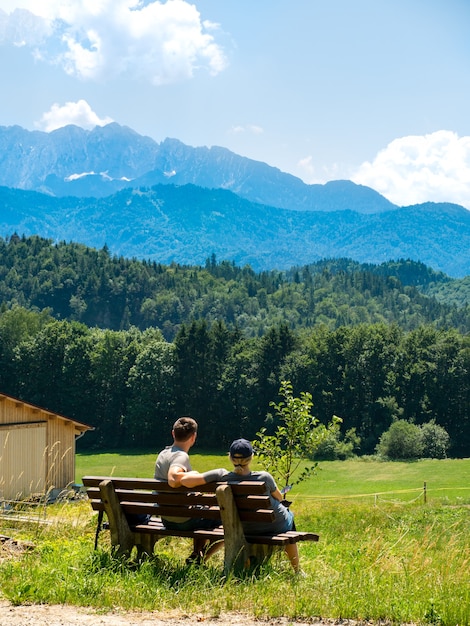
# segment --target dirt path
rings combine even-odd
[[[156,612],[117,612],[104,614],[88,609],[64,605],[36,605],[14,606],[7,602],[0,600],[0,626],[125,626],[192,626],[198,624],[209,626],[316,626],[339,624],[346,626],[353,626],[354,622],[350,621],[337,621],[294,622],[286,618],[282,618],[266,621],[258,621],[241,613],[228,613],[216,618],[208,617],[201,615],[187,615],[180,613],[162,615]]]

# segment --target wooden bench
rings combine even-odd
[[[300,541],[318,541],[319,535],[308,532],[290,531],[285,533],[268,535],[245,535],[241,522],[267,523],[275,519],[269,496],[264,495],[266,484],[256,481],[209,483],[194,489],[169,487],[168,483],[151,479],[86,476],[83,480],[92,508],[100,513],[95,543],[96,549],[103,513],[106,513],[113,548],[120,554],[130,555],[134,547],[141,553],[153,554],[156,541],[167,536],[208,539],[212,542],[224,540],[224,571],[238,570],[253,562],[259,563],[269,558],[275,550]],[[186,531],[165,529],[160,517],[175,517],[200,518],[220,521],[220,525],[211,530],[198,530]],[[153,516],[147,523],[129,523],[127,515],[145,514]]]

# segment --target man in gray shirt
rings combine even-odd
[[[195,442],[197,437],[198,426],[196,421],[189,417],[181,417],[175,423],[172,430],[173,444],[161,451],[156,460],[154,477],[158,480],[167,481],[173,487],[179,487],[181,476],[186,472],[191,471],[191,466],[188,452]]]
[[[181,486],[181,477],[186,473],[192,471],[189,455],[189,451],[196,441],[198,426],[196,421],[189,417],[181,417],[175,423],[172,430],[173,444],[161,451],[156,460],[154,478],[161,481],[167,481],[171,487],[175,488]],[[221,521],[195,518],[170,517],[161,519],[166,528],[182,530],[211,529],[220,525]],[[223,543],[210,544],[204,539],[194,539],[194,550],[186,562],[201,562],[221,547]]]

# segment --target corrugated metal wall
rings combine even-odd
[[[75,431],[74,423],[46,411],[6,396],[0,396],[0,497],[7,499],[15,499],[35,493],[44,493],[53,488],[62,489],[74,482],[75,466]]]
[[[46,460],[45,456],[46,438],[46,424],[38,424],[34,426],[26,426],[18,427],[7,430],[0,430],[0,497],[7,500],[21,500],[33,494],[41,494],[45,492]]]
[[[69,484],[74,482],[75,474],[75,431],[72,423],[52,417],[48,419],[47,438],[47,465],[46,488],[64,488]]]

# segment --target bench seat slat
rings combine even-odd
[[[180,493],[194,492],[195,488],[183,488],[185,487],[172,488],[168,483],[146,478],[129,478],[111,477],[115,489],[141,490],[167,492],[182,492]],[[257,481],[251,481],[247,480],[238,482],[232,481],[228,481],[225,483],[209,483],[197,487],[197,491],[204,492],[214,492],[219,484],[229,484],[235,496],[240,495],[256,495],[264,493],[264,483]],[[98,487],[102,481],[111,478],[104,476],[86,476],[81,479],[85,487]]]
[[[203,517],[207,519],[215,520],[220,519],[220,511],[218,506],[216,507],[210,506],[203,509],[195,507],[183,507],[167,505],[155,507],[133,502],[121,501],[121,507],[125,513],[139,514],[143,513],[152,514],[157,514],[161,517],[199,518]]]
[[[186,509],[181,510],[174,507],[157,507],[150,505],[128,502],[122,508],[128,513],[159,515],[163,514],[164,517],[201,517],[201,511],[195,508],[191,513]],[[269,523],[274,520],[274,513],[270,510],[255,510],[253,511],[239,511],[240,520],[243,522],[252,522]],[[94,499],[90,501],[93,511],[105,511],[104,505],[101,500]],[[207,517],[211,519],[220,519],[219,509],[214,507],[211,513]]]
[[[140,524],[132,526],[133,530],[144,533],[157,534],[163,536],[174,536],[191,537],[195,534],[200,536],[223,539],[223,527],[221,526],[211,530],[201,529],[193,531],[189,531],[169,530],[165,528],[161,520],[153,519],[147,524]],[[265,545],[284,545],[301,541],[319,541],[319,536],[313,533],[300,531],[290,531],[274,535],[246,535],[245,537],[248,543],[257,543]]]
[[[173,489],[173,493],[169,492],[146,492],[116,489],[116,493],[120,501],[154,503],[185,506],[188,496],[191,497],[191,504],[209,505],[217,506],[217,500],[215,492],[211,493],[181,492]],[[239,510],[256,510],[270,508],[270,501],[269,496],[261,495],[251,495],[249,496],[240,496],[236,498],[237,503]],[[87,491],[89,499],[99,500],[101,495],[98,487],[90,487]]]
[[[223,526],[210,530],[201,529],[193,531],[167,530],[160,521],[159,523],[141,524],[132,527],[133,530],[140,533],[147,533],[162,536],[170,536],[191,537],[194,535],[207,538],[224,540]],[[318,541],[318,535],[306,532],[292,532],[288,533],[283,533],[276,535],[246,535],[245,537],[248,543],[253,543],[265,545],[275,545],[282,546],[300,541]]]
[[[245,536],[247,541],[250,543],[279,543],[283,545],[291,543],[296,543],[299,541],[318,541],[319,537],[316,534],[304,532],[290,531],[287,533],[281,533],[273,536],[269,535],[268,536],[260,535],[251,535]]]

